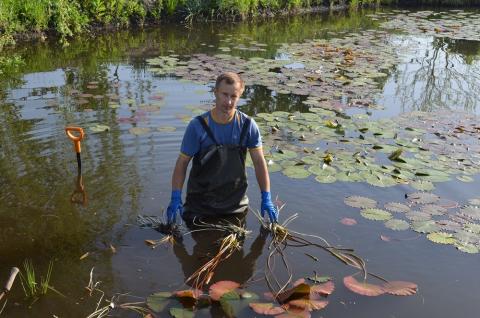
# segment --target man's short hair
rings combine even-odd
[[[218,76],[216,80],[215,89],[218,89],[221,83],[224,81],[229,85],[233,85],[234,84],[239,83],[242,93],[244,90],[245,86],[244,82],[238,74],[233,72],[225,72]]]

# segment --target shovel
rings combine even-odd
[[[83,138],[84,136],[84,132],[82,128],[78,127],[70,126],[65,128],[65,131],[69,139],[73,141],[74,145],[74,149],[76,153],[78,166],[78,170],[80,173],[81,169],[81,154],[80,156],[81,150],[81,146],[80,142]],[[74,132],[79,134],[75,136]]]
[[[11,270],[10,276],[5,285],[2,292],[0,294],[0,300],[5,296],[7,292],[9,292],[13,284],[16,277],[19,272],[19,270],[17,267],[13,267]]]

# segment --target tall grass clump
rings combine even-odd
[[[26,297],[29,298],[36,299],[42,295],[45,295],[50,289],[58,294],[64,296],[51,286],[50,282],[53,269],[53,261],[50,261],[45,275],[40,277],[40,279],[38,282],[36,276],[35,269],[31,260],[25,260],[23,266],[23,270],[20,271],[21,284],[24,291]]]

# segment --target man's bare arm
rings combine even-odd
[[[191,159],[191,157],[182,154],[181,153],[177,159],[175,167],[172,176],[172,190],[182,190],[186,176],[186,173],[188,165]]]
[[[256,148],[248,150],[252,159],[255,171],[257,181],[259,185],[261,191],[270,192],[270,181],[266,162],[264,158],[262,148]]]

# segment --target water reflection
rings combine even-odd
[[[80,171],[80,169],[77,176],[75,179],[75,187],[70,197],[70,201],[73,203],[83,205],[81,206],[86,206],[88,202],[86,189],[83,183],[83,177]]]
[[[181,265],[186,280],[202,266],[218,253],[219,247],[219,243],[229,233],[225,231],[212,229],[206,230],[204,226],[195,225],[200,223],[213,224],[232,224],[237,226],[244,227],[246,215],[219,219],[205,218],[188,221],[186,223],[195,244],[190,255],[182,241],[174,245],[173,250]],[[255,265],[258,258],[262,253],[268,233],[264,231],[260,232],[251,245],[248,253],[246,253],[246,247],[243,245],[245,238],[241,239],[242,248],[236,251],[228,258],[220,263],[215,270],[211,282],[226,280],[233,280],[241,284],[245,283],[251,279],[255,270]],[[194,286],[194,281],[188,281],[189,286]]]
[[[415,37],[396,37],[393,42],[403,49],[404,63],[398,66],[392,77],[387,81],[381,103],[387,106],[392,105],[399,105],[403,111],[419,110],[424,111],[433,111],[437,109],[459,109],[471,112],[476,112],[480,103],[480,43],[475,41],[455,40],[447,38]],[[390,106],[390,111],[395,112],[396,108]]]

